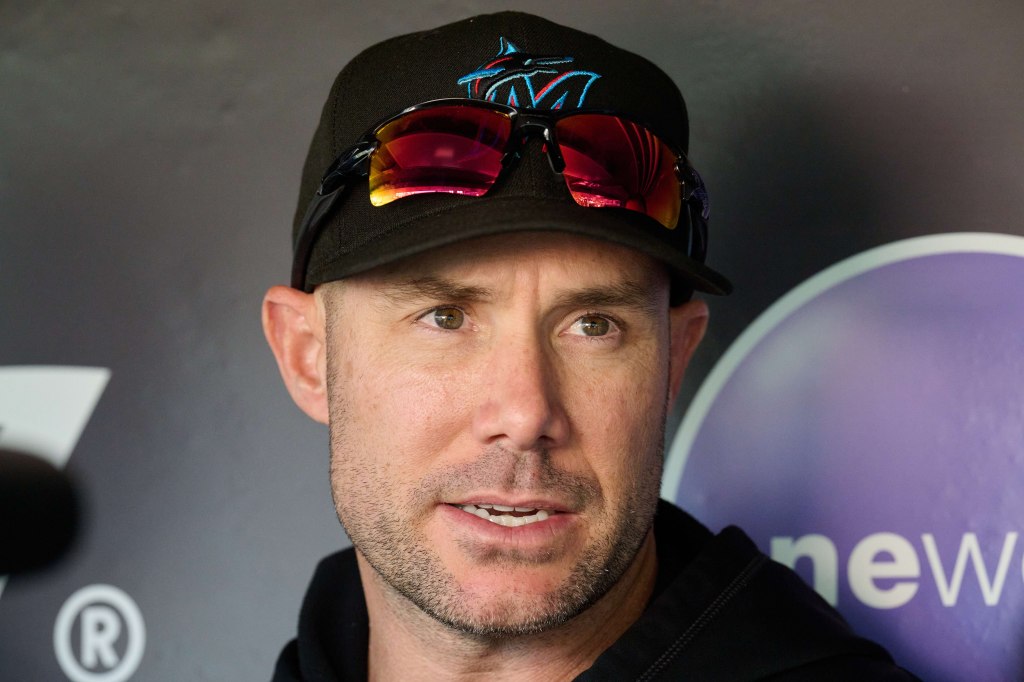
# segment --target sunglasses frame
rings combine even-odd
[[[463,98],[444,98],[413,105],[376,123],[353,145],[340,154],[324,173],[319,186],[307,208],[293,245],[293,262],[291,276],[291,287],[305,291],[306,272],[314,245],[325,225],[327,216],[345,193],[352,181],[369,176],[371,155],[381,146],[376,136],[385,126],[414,112],[445,106],[484,108],[509,116],[511,127],[503,155],[498,180],[521,154],[528,140],[539,135],[542,139],[552,171],[561,175],[565,166],[555,131],[557,120],[579,115],[592,114],[612,116],[636,124],[654,136],[676,155],[674,169],[681,193],[681,209],[686,209],[690,226],[688,256],[699,262],[704,262],[707,242],[706,225],[710,212],[708,194],[700,176],[680,149],[653,131],[651,127],[636,119],[607,109],[570,109],[548,110],[521,109],[488,101]]]

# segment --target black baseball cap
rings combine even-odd
[[[492,81],[490,98],[505,102],[512,98],[520,108],[581,108],[614,112],[638,121],[684,153],[688,150],[688,119],[683,97],[668,75],[648,60],[592,35],[522,12],[503,12],[471,18],[434,29],[396,37],[369,47],[346,64],[333,83],[305,162],[293,230],[293,244],[326,170],[373,125],[413,105],[442,98],[478,97],[473,82],[481,67],[503,53],[516,57],[516,65]],[[727,279],[690,255],[693,229],[666,229],[650,217],[628,209],[580,207],[571,197],[565,183],[550,167],[540,149],[528,150],[483,198],[440,193],[415,195],[376,208],[370,204],[368,182],[353,183],[340,203],[331,209],[310,254],[303,287],[308,291],[325,282],[340,279],[431,249],[467,239],[508,232],[561,230],[635,248],[669,265],[673,278],[672,304],[684,302],[693,290],[728,295],[732,287]],[[684,210],[680,221],[705,221],[701,210]],[[557,67],[537,69],[528,66],[540,57]]]

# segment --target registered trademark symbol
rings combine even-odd
[[[145,628],[140,610],[130,596],[118,588],[108,585],[97,584],[82,588],[69,597],[58,613],[53,632],[54,650],[60,667],[71,682],[125,682],[139,668],[145,646]]]

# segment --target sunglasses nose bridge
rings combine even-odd
[[[525,117],[520,120],[517,130],[519,146],[523,147],[530,137],[540,137],[543,141],[547,157],[552,170],[560,174],[564,171],[565,163],[559,147],[552,122],[546,119]]]

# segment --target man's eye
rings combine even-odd
[[[595,315],[585,315],[577,320],[573,325],[574,331],[585,336],[596,337],[604,336],[613,331],[613,325],[611,321],[603,316]]]
[[[433,310],[425,314],[422,319],[428,322],[432,320],[434,325],[441,329],[450,330],[457,330],[463,326],[465,319],[465,314],[461,309],[453,307],[441,307]]]

